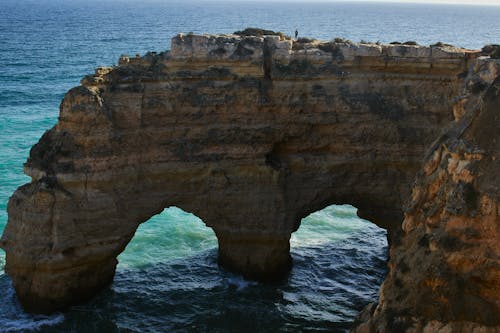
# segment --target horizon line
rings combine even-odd
[[[268,2],[291,3],[344,3],[386,3],[409,4],[445,5],[459,5],[482,6],[500,6],[500,0],[426,0],[309,0],[311,1],[305,0],[188,0],[186,1],[199,2]],[[159,2],[163,2],[163,0],[142,0],[144,1]],[[112,1],[122,1],[120,0],[109,0]]]
[[[59,0],[63,2],[91,2],[95,1],[104,2],[140,2],[144,3],[153,2],[164,2],[162,3],[177,2],[269,2],[292,3],[371,3],[387,3],[410,4],[446,5],[460,5],[483,6],[500,6],[500,0],[424,0],[308,0],[233,0],[183,0],[185,1],[177,0]],[[28,0],[6,0],[6,2],[44,2],[46,1]]]

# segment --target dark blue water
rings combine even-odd
[[[0,233],[7,222],[6,206],[8,198],[16,188],[29,180],[21,171],[32,144],[57,121],[58,107],[64,93],[97,66],[115,64],[121,54],[134,54],[169,49],[170,38],[178,32],[211,33],[229,33],[250,26],[282,31],[290,35],[296,28],[300,35],[329,40],[335,37],[382,42],[415,40],[423,45],[440,41],[468,48],[478,48],[489,43],[500,43],[500,7],[357,3],[338,2],[330,3],[217,2],[92,0],[88,1],[43,1],[1,0],[0,5]],[[169,209],[141,226],[133,240],[122,255],[114,284],[86,305],[76,307],[67,313],[48,317],[26,315],[18,305],[8,278],[3,272],[4,254],[0,249],[0,331],[85,332],[160,332],[180,331],[211,332],[345,331],[361,308],[377,298],[377,291],[385,273],[386,244],[384,231],[356,217],[354,207],[338,206],[328,208],[307,218],[292,239],[293,270],[288,280],[277,286],[268,286],[249,282],[222,270],[216,264],[216,240],[213,232],[194,216],[176,209]]]

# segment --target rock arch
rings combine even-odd
[[[300,296],[306,299],[307,307],[316,310],[334,314],[342,308],[361,309],[369,303],[376,299],[379,287],[386,276],[387,271],[388,247],[386,231],[369,221],[356,218],[356,208],[350,205],[332,205],[311,214],[302,221],[298,230],[292,234],[290,241],[292,256],[294,260],[294,266],[287,280],[287,286],[303,286],[306,292]],[[342,317],[345,325],[344,330],[352,325]],[[340,329],[332,323],[331,330]]]
[[[202,219],[192,213],[175,206],[171,206],[166,208],[160,213],[152,217],[147,221],[139,225],[133,237],[124,250],[117,258],[118,261],[117,270],[126,270],[147,269],[152,268],[157,265],[169,265],[179,260],[184,261],[185,258],[196,259],[191,258],[193,254],[198,253],[204,255],[216,256],[217,242],[216,236],[212,228],[206,226]]]
[[[219,243],[219,259],[222,265],[250,277],[268,281],[284,275],[290,269],[289,238],[303,217],[330,204],[351,203],[358,207],[360,215],[386,228],[394,238],[400,230],[403,201],[408,197],[412,180],[418,169],[426,149],[448,123],[461,114],[453,98],[459,95],[477,54],[459,49],[315,42],[292,48],[292,41],[275,36],[257,37],[180,35],[173,38],[171,51],[137,58],[121,57],[118,67],[99,68],[66,94],[61,104],[59,121],[32,149],[24,170],[33,180],[13,193],[8,206],[9,220],[0,243],[7,255],[6,269],[25,308],[30,311],[47,312],[66,307],[90,296],[112,280],[118,255],[132,237],[138,225],[167,206],[174,205],[194,213],[216,232]]]

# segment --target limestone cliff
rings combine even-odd
[[[390,270],[387,278],[382,287],[378,307],[371,306],[366,309],[355,332],[500,332],[500,139],[500,77],[499,75],[483,97],[471,96],[473,92],[460,103],[468,105],[461,117],[449,130],[434,143],[416,180],[411,197],[406,208],[403,226],[404,234],[401,241],[391,247]]]
[[[134,58],[122,57],[116,67],[99,69],[66,94],[61,104],[59,121],[32,149],[24,170],[33,180],[13,193],[8,206],[9,220],[0,244],[7,254],[6,270],[11,277],[21,302],[29,311],[48,312],[86,299],[112,280],[118,255],[133,236],[138,225],[172,204],[197,215],[216,232],[219,243],[219,261],[223,266],[252,278],[271,280],[282,277],[290,269],[289,238],[304,216],[331,204],[349,203],[358,207],[360,215],[387,229],[396,247],[403,217],[403,203],[410,195],[412,182],[430,145],[450,122],[464,118],[465,110],[479,98],[463,98],[463,88],[469,84],[480,95],[492,80],[489,59],[477,58],[479,53],[454,48],[320,42],[296,43],[278,36],[244,37],[233,35],[180,35],[173,37],[171,51]]]

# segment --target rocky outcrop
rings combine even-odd
[[[464,85],[476,78],[474,85],[479,95],[486,87],[486,74],[481,77],[475,72],[489,66],[489,59],[476,59],[480,53],[453,48],[320,42],[296,43],[278,36],[244,37],[233,35],[180,35],[173,38],[171,51],[134,58],[121,57],[117,67],[99,69],[66,94],[61,104],[59,121],[32,149],[24,170],[33,180],[13,193],[8,206],[9,220],[0,243],[7,256],[6,270],[11,277],[21,302],[29,311],[48,312],[82,301],[110,282],[114,274],[117,256],[132,238],[138,225],[169,206],[175,205],[198,216],[215,231],[219,242],[219,261],[225,267],[251,278],[273,280],[281,278],[290,269],[289,238],[304,216],[331,204],[350,203],[358,207],[360,215],[387,229],[396,247],[403,214],[403,202],[409,197],[413,178],[419,169],[426,150],[448,124],[462,117],[471,100],[460,99]]]
[[[390,271],[381,289],[379,305],[367,307],[354,332],[486,332],[500,332],[500,137],[500,76],[498,76],[482,98],[472,92],[458,103],[467,106],[459,120],[434,144],[416,180],[405,214],[402,239],[391,246]],[[469,88],[475,91],[473,79]],[[491,68],[488,72],[497,72]]]

